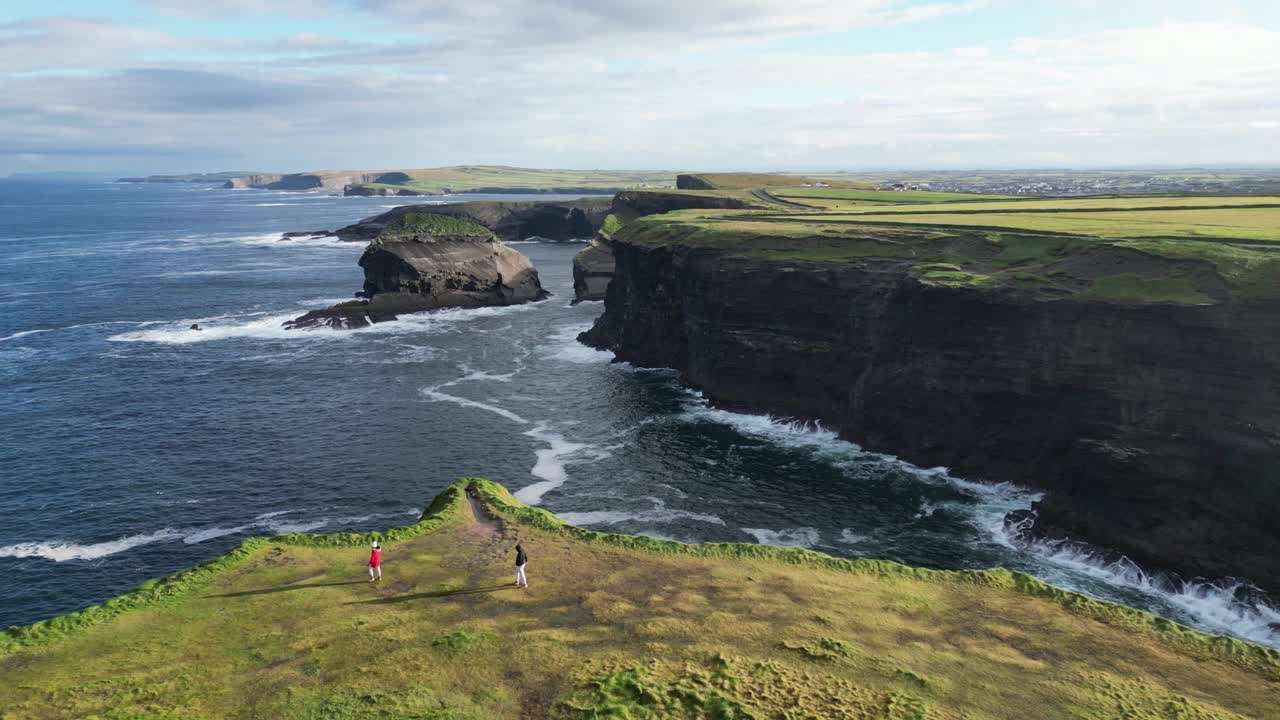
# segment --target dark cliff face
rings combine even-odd
[[[614,272],[614,261],[608,240],[599,237],[592,240],[588,247],[576,254],[573,260],[572,268],[575,297],[574,303],[586,301],[598,301],[603,300]]]
[[[684,209],[740,209],[746,206],[741,200],[733,198],[649,191],[628,191],[618,193],[612,200],[610,212],[615,218],[632,218]],[[575,302],[604,300],[614,269],[610,240],[607,233],[600,232],[593,240],[589,246],[578,253],[573,260],[573,270]]]
[[[1280,443],[1280,306],[1230,303],[1199,307],[1036,299],[1012,290],[936,287],[918,282],[900,260],[866,259],[840,264],[771,261],[669,245],[643,245],[614,240],[615,275],[607,293],[605,313],[582,339],[639,365],[673,367],[716,402],[821,420],[858,444],[924,465],[946,465],[972,477],[1020,482],[1047,490],[1038,510],[1037,532],[1094,541],[1144,562],[1191,575],[1244,576],[1275,592],[1280,586]]]

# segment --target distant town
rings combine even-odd
[[[1188,169],[1184,170],[1096,170],[927,171],[910,173],[860,172],[838,175],[843,177],[872,180],[883,190],[925,190],[1035,196],[1075,196],[1121,194],[1203,193],[1212,194],[1280,194],[1280,169]]]

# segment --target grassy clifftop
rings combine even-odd
[[[418,524],[376,534],[297,535],[251,540],[226,557],[83,612],[8,633],[1,648],[0,718],[118,717],[429,718],[1111,718],[1249,718],[1271,713],[1280,676],[1280,653],[1241,642],[1202,634],[1138,611],[1094,601],[1007,571],[947,572],[912,569],[889,562],[840,560],[805,550],[734,544],[689,546],[660,540],[596,533],[568,526],[549,513],[520,505],[501,487],[482,480],[460,480],[441,494]],[[530,551],[529,590],[510,587],[511,548],[517,539]],[[376,586],[363,579],[368,540],[384,541],[385,580]]]
[[[796,183],[747,189],[700,191],[749,195],[756,200],[739,209],[687,209],[641,217],[610,230],[611,239],[650,244],[681,244],[779,260],[842,263],[867,258],[893,258],[910,262],[913,274],[926,284],[982,289],[1008,288],[1048,299],[1066,297],[1130,304],[1210,305],[1231,300],[1244,301],[1280,298],[1280,196],[1144,196],[1069,198],[1015,198],[921,191],[901,192],[840,187],[816,187]]]

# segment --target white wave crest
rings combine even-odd
[[[261,525],[265,528],[276,534],[301,533],[310,532],[321,528],[329,524],[328,518],[322,518],[318,520],[307,522],[285,522],[269,521]]]
[[[12,340],[32,335],[59,331],[116,325],[127,325],[144,326],[157,324],[161,321],[104,321],[106,322],[84,323],[67,326],[50,328],[41,328],[18,332],[8,336],[0,337],[0,342]]]
[[[201,318],[189,318],[172,321],[153,321],[135,324],[153,326],[145,330],[122,333],[108,337],[109,342],[144,342],[175,345],[183,345],[231,339],[262,339],[299,341],[314,340],[347,340],[371,333],[395,335],[418,332],[449,332],[458,324],[486,318],[528,311],[535,308],[538,302],[524,305],[450,309],[404,315],[394,321],[380,323],[357,331],[320,328],[302,330],[287,330],[282,323],[297,317],[297,312],[278,314],[259,312]],[[201,330],[191,330],[191,324],[200,324]]]
[[[177,345],[183,345],[239,338],[270,339],[290,339],[303,335],[327,338],[338,338],[342,335],[335,331],[305,332],[285,330],[283,322],[295,318],[296,314],[271,315],[264,313],[251,313],[231,318],[208,318],[187,319],[150,328],[110,336],[106,340],[114,342],[138,342]],[[191,324],[199,324],[200,330],[191,329]]]
[[[432,401],[450,402],[461,406],[484,410],[498,415],[519,424],[529,424],[529,421],[515,413],[498,406],[444,393],[432,388],[426,388],[421,391],[422,395]]]
[[[667,508],[664,500],[654,497],[647,498],[655,507],[651,510],[636,512],[614,511],[573,511],[557,513],[560,518],[575,526],[612,525],[627,522],[658,523],[667,523],[677,520],[689,520],[723,526],[727,523],[716,515],[701,514],[682,510]]]
[[[43,328],[17,332],[7,336],[0,337],[0,342],[3,342],[13,340],[32,335],[51,332],[57,329],[55,328]]]
[[[139,546],[177,538],[183,534],[179,531],[168,527],[151,533],[132,535],[110,541],[88,544],[59,540],[31,543],[21,543],[0,548],[0,557],[10,557],[17,558],[38,557],[57,562],[76,560],[95,560],[122,552]]]
[[[183,539],[184,544],[197,544],[220,537],[245,532],[252,528],[252,525],[246,525],[228,528],[221,528],[217,527],[194,531],[184,536]]]
[[[843,528],[839,540],[840,543],[848,545],[858,545],[870,539],[867,535],[855,533],[851,528]]]
[[[568,479],[567,468],[568,464],[579,464],[597,461],[609,457],[609,452],[589,444],[572,442],[565,439],[563,435],[550,430],[545,423],[541,423],[523,434],[537,439],[547,444],[547,448],[535,450],[536,462],[530,473],[541,480],[517,491],[515,497],[526,504],[533,505],[539,504],[545,494],[563,485]]]
[[[601,351],[583,344],[577,340],[577,336],[582,332],[590,329],[592,323],[577,323],[561,327],[548,337],[549,351],[545,357],[577,364],[585,364],[608,363],[614,359],[614,353],[607,351]]]
[[[755,537],[758,543],[768,545],[782,547],[815,547],[821,543],[821,537],[819,531],[812,527],[797,527],[799,528],[773,529],[741,528],[742,531]]]
[[[1035,573],[1047,582],[1090,595],[1095,595],[1068,574],[1074,573],[1104,581],[1108,585],[1126,588],[1154,597],[1187,614],[1205,629],[1229,634],[1266,645],[1280,646],[1280,609],[1264,602],[1258,589],[1240,581],[1209,582],[1202,580],[1185,580],[1146,570],[1126,557],[1105,553],[1083,542],[1032,538],[1022,534],[1033,521],[1029,518],[1011,528],[1002,523],[999,529],[992,532],[999,544],[1027,553],[1050,564],[1048,570]],[[1054,572],[1055,568],[1070,572]]]

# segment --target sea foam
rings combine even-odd
[[[26,558],[37,557],[57,562],[76,560],[95,560],[122,552],[139,546],[182,537],[182,532],[171,528],[166,528],[149,533],[126,536],[114,540],[96,543],[84,544],[61,540],[53,540],[42,542],[20,543],[0,548],[0,557]]]

